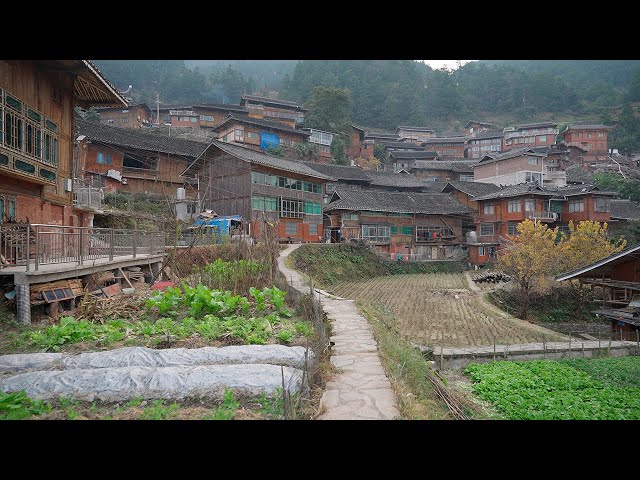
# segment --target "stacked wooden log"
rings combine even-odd
[[[142,272],[140,267],[129,267],[125,269],[124,273],[130,281],[144,281],[144,273]]]
[[[484,282],[494,283],[507,282],[511,280],[511,276],[507,275],[500,271],[489,271],[476,275],[472,277],[473,281],[481,283]]]

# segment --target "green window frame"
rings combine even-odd
[[[402,231],[401,229],[402,235],[413,235],[413,226],[402,226]]]
[[[398,234],[398,226],[396,225],[392,225],[391,228],[391,234]]]

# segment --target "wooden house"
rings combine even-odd
[[[152,126],[151,110],[146,103],[141,103],[134,105],[130,105],[124,108],[118,107],[119,108],[108,107],[96,109],[100,117],[100,122],[108,125],[126,128],[147,128]]]
[[[334,193],[329,204],[324,207],[326,236],[333,242],[363,240],[373,245],[377,251],[395,260],[431,260],[452,258],[461,252],[460,245],[464,243],[462,232],[462,217],[472,211],[450,195],[438,193],[388,192],[366,189],[351,189],[339,188]]]
[[[127,104],[117,90],[89,60],[0,60],[0,214],[2,222],[13,221],[63,225],[84,225],[91,219],[83,217],[83,211],[73,211],[72,204],[73,156],[74,136],[74,105],[87,109],[92,106],[125,108]]]
[[[409,167],[402,169],[413,174],[418,178],[429,181],[434,181],[438,180],[447,181],[451,180],[458,181],[474,181],[474,168],[478,161],[472,160],[459,159],[455,160],[414,160]]]
[[[503,132],[502,130],[488,130],[479,132],[474,135],[469,137],[468,139],[465,157],[475,159],[481,158],[490,153],[497,153],[502,150]]]
[[[599,305],[594,305],[594,313],[610,322],[612,335],[614,339],[626,340],[636,342],[640,341],[640,311],[635,307],[629,307],[629,303],[637,304],[640,293],[640,244],[636,244],[620,252],[572,271],[561,274],[556,277],[557,282],[576,280],[595,291],[599,290],[601,300]]]
[[[465,136],[470,137],[478,137],[481,133],[494,130],[492,131],[498,130],[498,126],[485,122],[470,120],[465,124],[464,128]],[[477,158],[476,156],[472,158]]]
[[[311,168],[304,163],[287,159],[223,141],[213,140],[205,152],[186,169],[183,175],[197,177],[200,185],[201,208],[211,209],[219,215],[241,215],[245,223],[245,233],[258,237],[265,222],[279,225],[278,238],[283,241],[300,242],[319,242],[323,239],[322,210],[324,183],[334,179]]]
[[[449,158],[465,158],[465,154],[467,146],[467,139],[461,135],[457,137],[437,137],[429,138],[421,142],[421,145],[430,151],[435,151],[439,157],[446,159]]]
[[[526,147],[505,152],[487,154],[473,167],[474,180],[485,183],[493,183],[497,185],[515,185],[528,182],[538,182],[543,185],[548,178],[547,171],[545,168],[545,162],[546,154],[534,150],[533,148]],[[554,175],[550,175],[554,182],[556,179]]]
[[[236,115],[232,113],[225,121],[212,129],[218,136],[219,140],[226,142],[244,146],[258,151],[265,150],[271,147],[276,147],[280,146],[291,149],[297,145],[307,142],[311,134],[304,130],[292,128],[280,122],[256,118],[251,116],[241,115]]]
[[[249,117],[259,119],[274,121],[284,124],[293,129],[304,124],[304,119],[305,113],[309,111],[300,104],[290,101],[245,94],[241,96],[240,105],[247,110]]]
[[[145,131],[125,129],[79,120],[76,126],[80,138],[77,147],[78,176],[88,185],[101,188],[106,192],[118,191],[130,193],[143,193],[161,195],[173,201],[177,198],[177,188],[185,188],[186,197],[193,202],[198,198],[197,182],[181,174],[187,167],[207,149],[207,143],[166,136]],[[197,213],[192,205],[192,213]]]
[[[436,135],[434,130],[426,127],[404,126],[398,126],[395,132],[400,138],[410,142],[416,143],[420,143],[432,137],[435,137]]]
[[[346,147],[345,154],[346,159],[350,161],[359,158],[369,158],[374,156],[374,139],[366,138],[366,133],[364,129],[355,125],[351,125],[352,128],[351,133],[351,143]]]

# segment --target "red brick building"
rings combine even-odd
[[[354,239],[363,240],[373,245],[377,251],[387,255],[394,260],[429,259],[433,260],[451,258],[462,252],[460,246],[465,242],[462,233],[462,217],[472,211],[447,194],[430,193],[396,192],[392,193],[373,190],[339,188],[334,193],[330,202],[325,207],[325,226],[327,238],[334,242],[348,241]]]
[[[374,157],[374,140],[366,138],[366,133],[363,128],[352,125],[351,138],[351,144],[346,147],[345,156],[350,161],[359,158],[367,158]]]
[[[245,232],[257,238],[264,222],[278,223],[278,238],[283,241],[320,242],[323,237],[322,207],[325,182],[334,179],[311,168],[302,162],[289,160],[230,143],[214,140],[208,148],[183,174],[198,178],[200,187],[201,208],[211,209],[219,215],[242,215],[245,227]]]
[[[582,185],[559,187],[542,187],[535,183],[526,183],[506,187],[491,193],[475,197],[477,204],[477,212],[474,218],[476,233],[467,238],[471,263],[475,265],[485,264],[501,245],[501,236],[517,234],[517,224],[527,219],[548,223],[551,228],[559,227],[561,231],[569,232],[568,223],[586,220],[602,222],[609,222],[611,218],[610,202],[618,193],[602,191],[593,185]]]
[[[608,151],[607,137],[609,131],[613,128],[600,124],[592,125],[571,125],[560,134],[566,146],[579,147],[584,151],[583,156],[585,161],[593,161],[606,160]]]
[[[89,60],[5,60],[0,62],[0,223],[11,221],[75,226],[89,224],[91,219],[72,207],[73,151],[74,133],[74,105],[87,109],[94,106],[125,108],[127,104],[114,86],[104,78],[98,69]]]
[[[562,176],[552,175],[547,175],[548,166],[545,165],[546,153],[537,151],[532,148],[527,147],[504,152],[487,154],[473,167],[475,181],[486,183],[493,183],[497,185],[515,185],[527,182],[539,182],[540,184],[552,182],[562,182]],[[564,178],[566,184],[566,174]]]
[[[303,130],[291,128],[284,124],[274,121],[260,119],[249,116],[237,116],[231,113],[226,120],[213,129],[221,141],[245,146],[257,151],[265,150],[271,146],[275,147],[279,146],[291,148],[308,141],[310,133]]]
[[[526,124],[513,127],[508,127],[503,130],[504,137],[501,151],[507,151],[513,149],[527,147],[525,146],[533,147],[550,146],[556,143],[556,137],[558,134],[557,123],[553,122],[541,122],[543,123]]]
[[[144,103],[133,105],[123,108],[100,108],[96,109],[100,116],[100,122],[108,125],[126,128],[146,128],[152,126],[151,109]]]

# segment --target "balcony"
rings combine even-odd
[[[559,220],[559,214],[555,212],[547,211],[535,211],[531,212],[525,212],[525,218],[533,220],[539,220],[537,221],[547,222],[551,223]]]
[[[502,238],[498,235],[477,235],[476,232],[468,232],[466,236],[467,244],[470,245],[493,244],[502,244]]]
[[[165,250],[165,238],[163,233],[118,229],[32,224],[0,224],[0,270],[13,273],[36,271],[47,265],[61,264],[60,269],[62,270],[123,260],[163,255]]]

